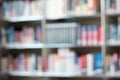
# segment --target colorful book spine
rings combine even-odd
[[[94,55],[94,66],[95,74],[101,74],[102,73],[103,63],[103,57],[101,53],[97,53],[95,54]]]
[[[117,40],[117,26],[115,24],[111,24],[110,27],[110,40],[114,41]]]
[[[82,26],[81,29],[81,43],[83,44],[80,44],[84,46],[87,45],[87,40],[86,42],[87,35],[86,26]]]

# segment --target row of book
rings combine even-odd
[[[46,43],[76,43],[77,29],[78,26],[77,23],[72,22],[70,23],[55,23],[47,24],[46,27],[46,34],[45,32],[46,36]]]
[[[106,74],[115,75],[119,75],[120,73],[120,53],[118,52],[114,52],[111,54],[107,54],[106,57],[106,68],[108,73]]]
[[[9,26],[8,29],[7,27],[5,31],[5,29],[1,29],[2,31],[2,35],[3,39],[2,37],[3,40],[1,41],[5,41],[6,39],[7,43],[24,43],[22,44],[27,43],[41,43],[42,41],[42,31],[41,26],[32,27],[34,26],[30,27],[32,26],[24,26],[22,27],[18,26],[20,27],[13,26]]]
[[[102,27],[98,25],[94,24],[96,25],[83,25],[83,24],[81,25],[77,23],[73,22],[69,23],[55,23],[47,24],[45,27],[45,41],[43,42],[53,44],[55,43],[76,44],[83,46],[92,46],[101,45],[103,40],[102,37],[103,39],[102,32]],[[42,43],[42,34],[43,36],[41,26],[35,26],[37,27],[29,26],[10,26],[6,28],[7,29],[3,28],[1,30],[1,35],[2,39],[1,42],[4,43],[20,43],[24,44],[31,43]]]
[[[120,8],[118,7],[120,7],[119,3],[120,5],[120,0],[106,0],[106,12],[109,13],[120,13]]]
[[[5,18],[13,17],[17,17],[26,16],[24,17],[31,16],[42,16],[42,0],[31,0],[33,1],[27,0],[12,0],[14,1],[3,2],[2,7],[2,11]]]
[[[58,49],[57,54],[56,53],[50,54],[46,60],[45,64],[45,66],[46,64],[45,71],[59,73],[72,73],[76,74],[77,73],[83,75],[92,75],[101,74],[103,70],[102,71],[103,67],[103,56],[101,52],[96,52],[93,54],[94,53],[81,54],[80,56],[76,55],[77,54],[73,51],[68,50],[70,49]]]
[[[46,14],[48,18],[50,17],[54,18],[59,17],[64,17],[68,15],[74,15],[89,14],[95,14],[97,12],[97,8],[99,3],[99,0],[46,0],[46,5],[43,5],[43,4],[42,0],[17,0],[19,1],[13,0],[15,1],[4,2],[2,6],[2,9],[4,17],[14,17],[29,16],[42,16],[43,7],[47,6],[46,7]]]
[[[78,35],[77,44],[84,46],[88,45],[89,46],[98,45],[102,45],[103,41],[102,43],[103,39],[102,30],[102,27],[98,25],[80,25],[78,28]]]
[[[46,4],[47,2],[47,12],[46,10],[47,17],[63,17],[67,15],[73,15],[77,16],[86,14],[90,15],[88,14],[93,14],[97,13],[98,5],[99,4],[99,0],[47,0]]]
[[[29,54],[24,54],[24,53],[8,55],[8,57],[3,57],[1,60],[1,69],[3,73],[10,71],[21,71],[19,72],[24,71],[22,72],[27,71],[37,71],[41,72],[58,73],[70,73],[82,75],[95,75],[102,74],[103,72],[103,56],[101,52],[90,53],[78,55],[75,55],[77,54],[73,51],[68,50],[70,49],[58,49],[57,55],[55,52],[55,54],[53,53],[49,55],[45,60],[44,58],[45,62],[40,54],[33,54],[35,53]]]
[[[3,73],[7,72],[8,71],[40,71],[40,73],[43,69],[43,60],[41,55],[39,54],[37,54],[33,53],[29,54],[19,53],[21,54],[16,54],[8,55],[8,57],[3,57],[1,63],[2,68],[1,69]]]
[[[76,43],[83,46],[90,45],[90,46],[95,45],[101,45],[102,43],[102,36],[103,38],[102,33],[102,27],[98,25],[81,25],[77,23],[73,23],[75,22],[71,23],[57,23],[47,24],[46,29],[46,42],[49,43]]]

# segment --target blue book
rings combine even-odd
[[[102,72],[103,66],[103,56],[101,52],[97,52],[99,53],[95,53],[94,56],[94,69],[96,74],[98,74]]]
[[[113,24],[111,24],[110,27],[110,40],[117,40],[117,25]]]
[[[8,43],[10,43],[14,42],[14,27],[9,27],[7,30]]]
[[[36,34],[35,39],[38,43],[39,42],[41,41],[40,38],[41,38],[41,34],[40,34],[42,30],[40,26],[37,26],[36,28],[36,32],[35,36]]]

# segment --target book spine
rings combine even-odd
[[[87,55],[87,75],[93,75],[94,74],[93,71],[93,54],[89,53]]]
[[[87,66],[87,59],[86,55],[82,55],[81,58],[81,62],[82,74],[84,75],[88,74],[86,73],[87,71],[86,72]]]
[[[88,44],[87,43],[86,39],[87,35],[86,26],[82,26],[81,29],[81,35],[82,41],[81,39],[82,43],[81,41],[82,44],[80,45],[84,46]]]
[[[92,45],[92,26],[88,26],[87,30],[88,28],[87,33],[87,43],[88,45]]]
[[[103,58],[101,53],[96,53],[94,56],[94,66],[95,74],[101,74],[103,70],[102,71],[103,65]]]
[[[117,26],[115,24],[111,24],[113,25],[110,25],[110,40],[113,41],[117,40]]]

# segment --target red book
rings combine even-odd
[[[87,67],[87,59],[86,55],[82,55],[81,58],[81,67],[82,69],[86,69]]]
[[[102,44],[102,36],[103,38],[102,33],[102,29],[101,25],[98,29],[98,37],[97,35],[98,39],[98,43],[101,44]]]
[[[13,69],[16,70],[18,69],[18,60],[19,59],[15,58],[13,60]]]
[[[48,65],[49,67],[48,62],[48,58],[46,58],[45,60],[45,64],[44,68],[45,66],[45,71],[48,72]]]

